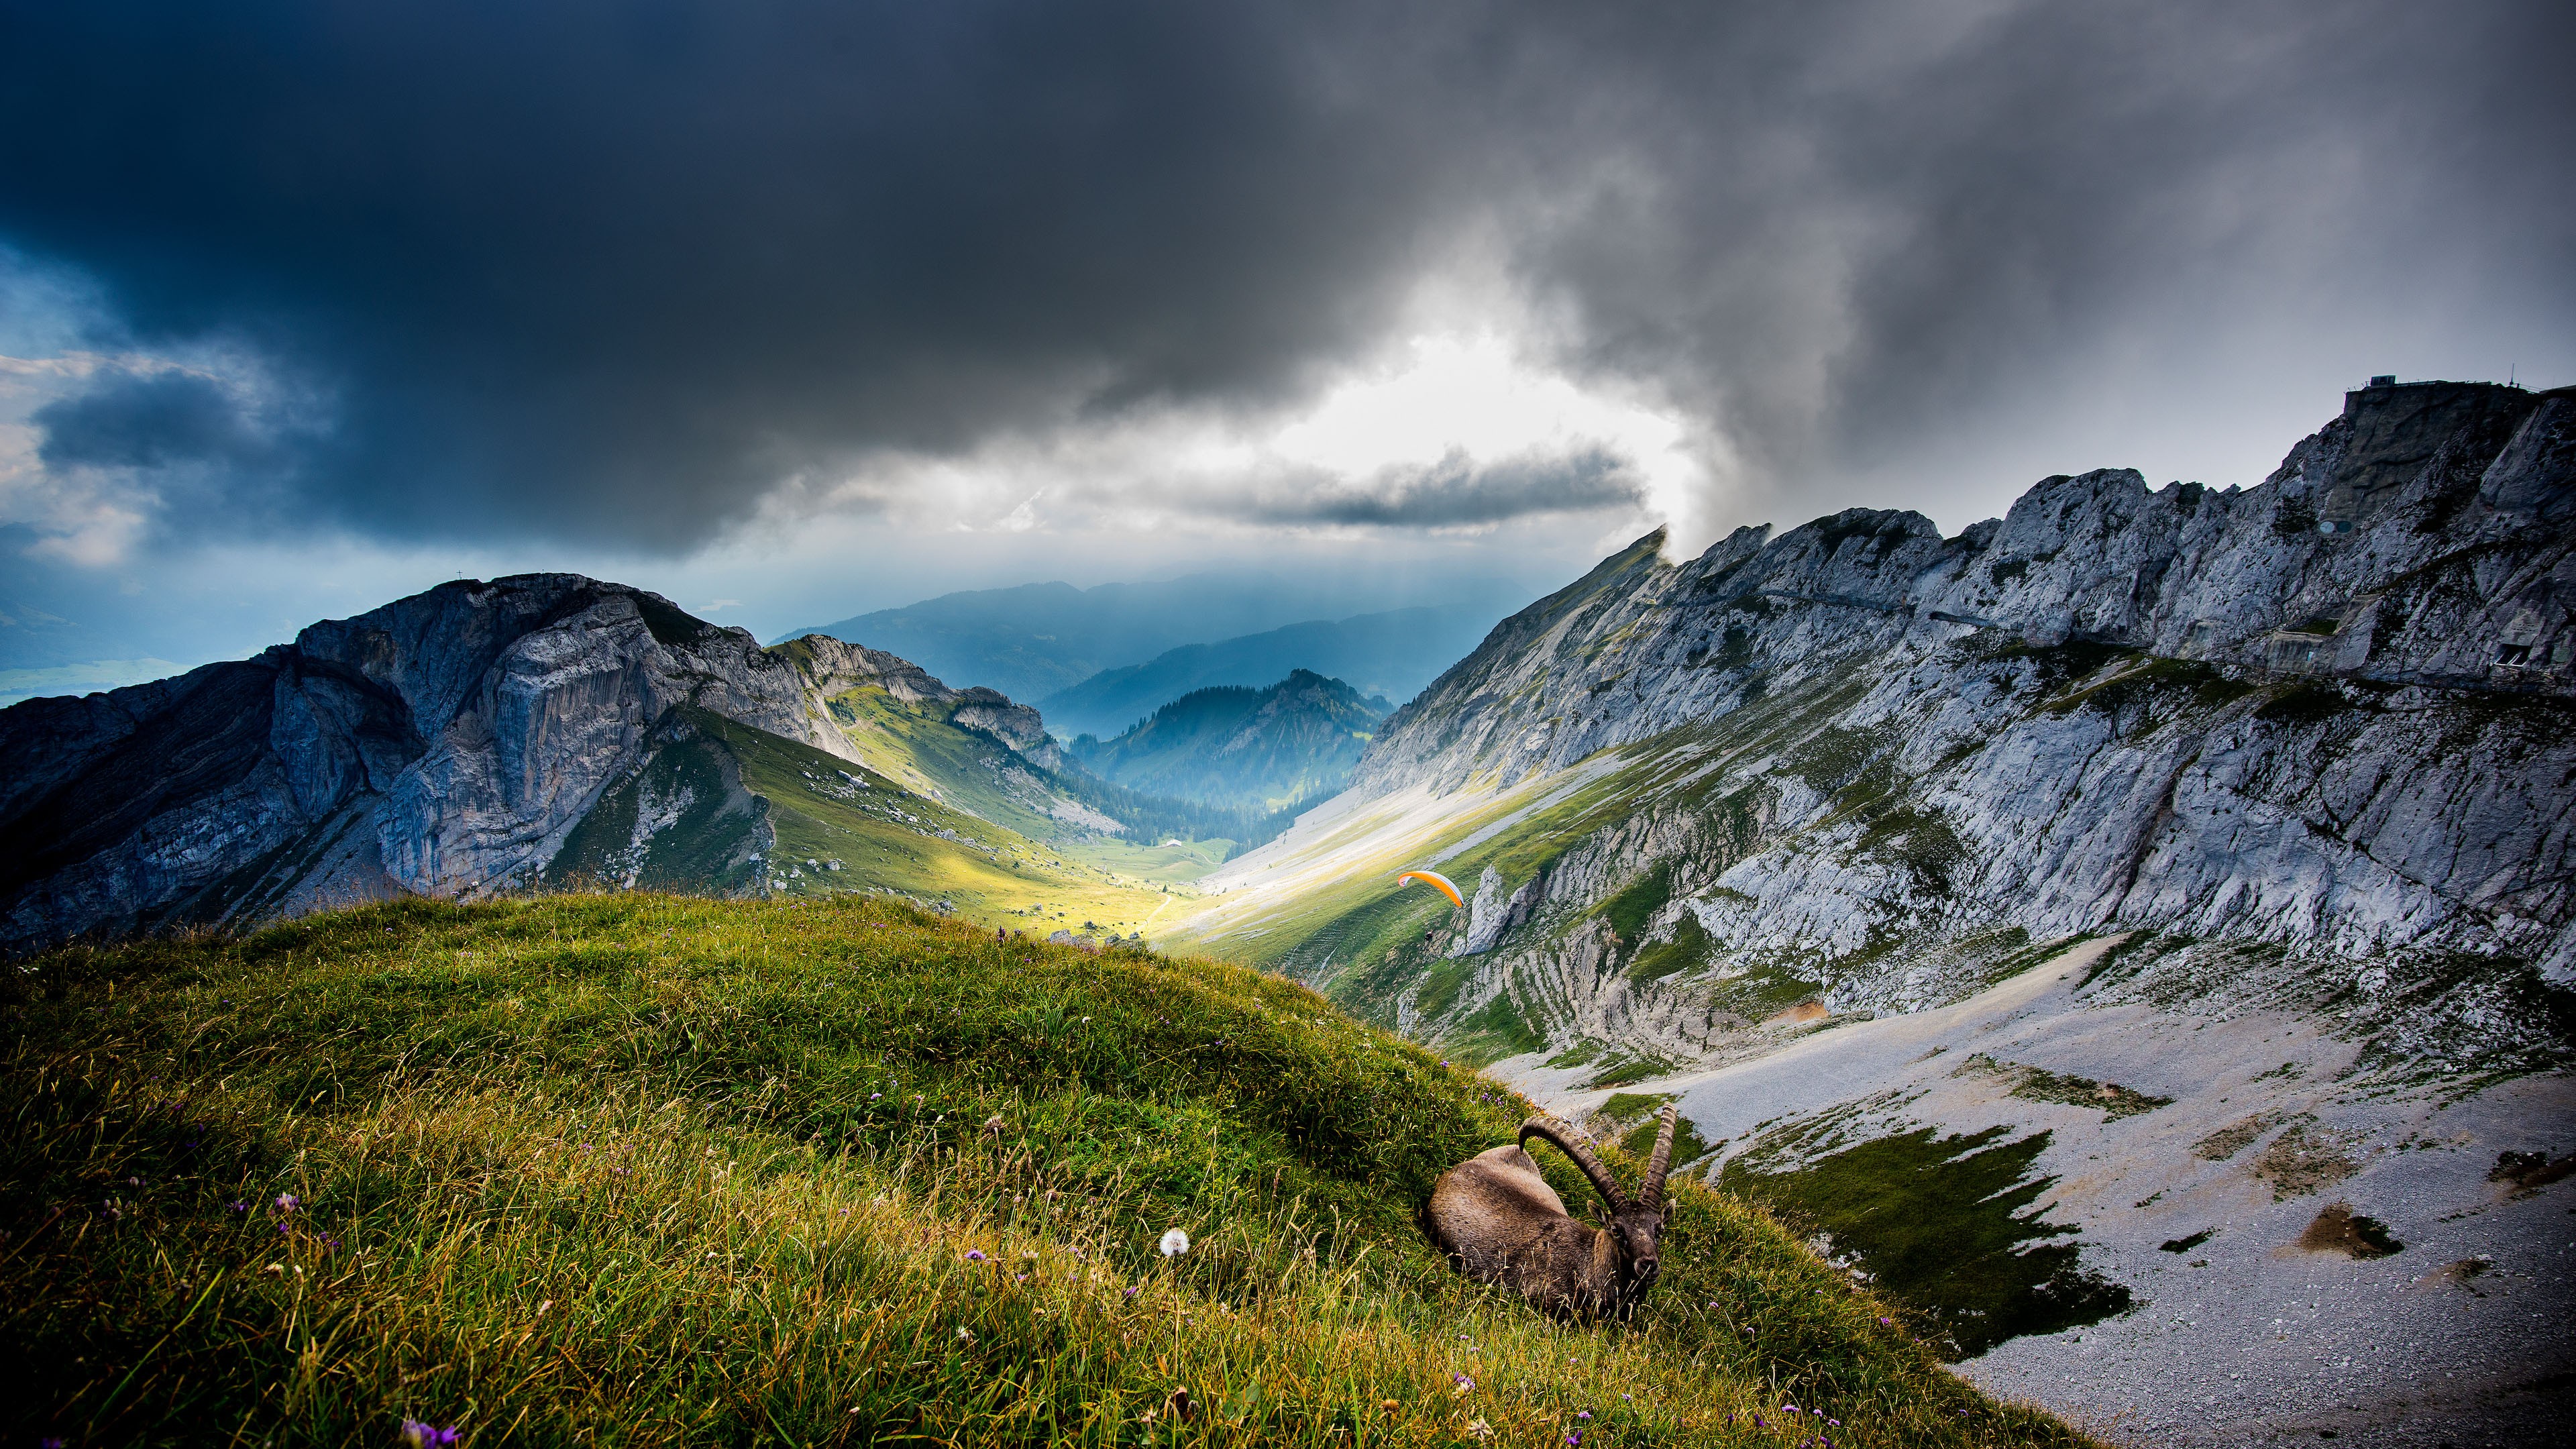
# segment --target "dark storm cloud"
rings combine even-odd
[[[1560,362],[1651,390],[1770,480],[1871,448],[2048,369],[2101,327],[2256,312],[2292,329],[2314,308],[2382,306],[2408,282],[2569,318],[2570,199],[2560,182],[2571,90],[2550,72],[2575,41],[2564,6],[1835,4],[1716,6],[945,3],[9,4],[0,62],[0,239],[96,277],[123,339],[150,348],[214,343],[251,353],[280,387],[331,400],[329,423],[297,433],[253,516],[351,524],[393,537],[530,533],[685,548],[778,486],[872,452],[934,453],[1115,414],[1127,404],[1273,408],[1380,338],[1415,280],[1473,240],[1566,328]],[[1417,492],[1345,500],[1387,524],[1452,522],[1546,494],[1462,476],[1454,506]],[[172,419],[132,409],[137,442],[105,438],[114,400],[52,415],[57,457],[144,456]]]
[[[43,433],[38,458],[53,468],[164,469],[184,465],[254,466],[275,462],[275,447],[246,415],[239,401],[206,377],[176,371],[142,374],[119,370],[106,373],[80,394],[45,405],[31,414],[31,422]]]

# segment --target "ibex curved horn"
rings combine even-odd
[[[1530,1138],[1537,1137],[1554,1145],[1567,1156],[1583,1171],[1614,1216],[1630,1211],[1633,1205],[1607,1169],[1576,1133],[1550,1118],[1533,1117],[1520,1127],[1518,1141],[1524,1146]]]
[[[1663,1206],[1665,1182],[1670,1160],[1678,1113],[1678,1103],[1666,1105],[1661,1114],[1661,1126],[1641,1186],[1640,1205],[1650,1209],[1659,1209]]]

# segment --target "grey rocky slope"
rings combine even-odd
[[[1921,515],[1853,510],[1773,538],[1748,528],[1677,568],[1644,542],[1511,621],[1388,724],[1353,776],[1354,794],[1516,783],[1653,740],[1673,782],[1524,880],[1504,880],[1544,974],[1590,985],[1547,1005],[1617,1027],[1656,1017],[1676,1045],[1713,1024],[1685,985],[1618,991],[1605,970],[1635,946],[1578,917],[1659,863],[1669,876],[1646,933],[1667,938],[1689,916],[1708,960],[1794,969],[1829,1009],[1900,1010],[1959,995],[1974,975],[1921,962],[1921,946],[2011,928],[2042,938],[2133,927],[2367,960],[2424,962],[2453,953],[2564,985],[2576,977],[2576,902],[2567,865],[2576,804],[2576,398],[2478,384],[2368,388],[2257,489],[2149,488],[2127,469],[2043,481],[1998,520],[1946,539]]]
[[[215,664],[172,679],[85,697],[29,700],[0,713],[0,930],[0,948],[24,950],[92,931],[119,932],[164,922],[238,919],[404,893],[467,898],[528,883],[607,787],[639,766],[656,722],[685,704],[855,761],[854,747],[823,702],[855,684],[874,684],[907,703],[927,700],[1048,765],[1057,760],[1036,713],[988,690],[953,691],[896,656],[816,635],[765,651],[745,631],[714,628],[645,591],[567,574],[448,584],[350,619],[320,623],[250,660]]]

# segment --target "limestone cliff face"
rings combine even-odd
[[[2516,970],[2565,988],[2576,960],[2576,396],[2461,383],[2365,389],[2258,488],[2149,487],[2126,469],[2043,481],[1998,519],[1946,539],[1919,514],[1853,510],[1780,535],[1748,528],[1676,567],[1649,537],[1510,621],[1388,724],[1353,776],[1354,796],[1475,794],[1617,765],[1620,802],[1554,846],[1476,836],[1438,857],[1453,872],[1494,860],[1538,863],[1485,874],[1469,921],[1401,951],[1474,963],[1474,975],[1419,1023],[1410,999],[1391,1012],[1430,1035],[1490,1020],[1499,995],[1551,1042],[1590,1037],[1688,1056],[1802,998],[1842,1013],[1908,1011],[1971,993],[2019,940],[2137,929],[2198,948],[2122,959],[2162,961],[2162,991],[2304,993],[2364,1017],[2421,986],[2468,1016],[2513,995]],[[2522,1017],[2496,1006],[2486,1040],[2503,1041]],[[1613,930],[1617,895],[1641,924]]]
[[[1854,509],[1771,538],[1768,527],[1742,529],[1685,566],[1664,566],[1654,537],[1604,562],[1592,575],[1500,625],[1484,644],[1389,721],[1352,782],[1371,794],[1423,777],[1453,789],[1478,770],[1550,768],[1728,706],[1751,636],[1747,613],[1762,619],[1769,665],[1979,629],[2007,629],[2034,644],[2101,642],[2179,658],[2475,690],[2576,694],[2576,388],[2535,395],[2493,385],[2428,383],[2353,392],[2341,417],[2301,443],[2260,489],[2174,484],[2152,493],[2133,469],[2044,480],[2009,511],[1946,540],[1921,514]]]
[[[465,898],[529,882],[611,782],[636,768],[657,720],[684,704],[849,758],[857,756],[822,701],[856,684],[876,684],[903,699],[953,705],[956,718],[1033,749],[1045,741],[1035,713],[987,690],[952,691],[897,657],[817,635],[766,651],[745,631],[714,628],[645,591],[566,574],[447,584],[351,619],[323,622],[255,658],[83,699],[36,699],[0,712],[0,751],[12,764],[0,791],[0,945],[21,950],[94,930],[122,931],[163,921],[225,919],[405,893]]]

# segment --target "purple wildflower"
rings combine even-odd
[[[1582,1410],[1577,1413],[1576,1417],[1581,1420],[1589,1420],[1592,1416],[1589,1410]]]
[[[427,1423],[406,1418],[400,1431],[402,1442],[411,1449],[451,1449],[457,1444],[459,1432],[456,1428],[438,1428]]]
[[[300,1206],[300,1199],[290,1194],[281,1194],[274,1200],[277,1207],[281,1210],[289,1212],[295,1211]]]
[[[965,1256],[967,1261],[980,1262],[986,1260],[986,1255],[979,1250],[969,1249]]]

